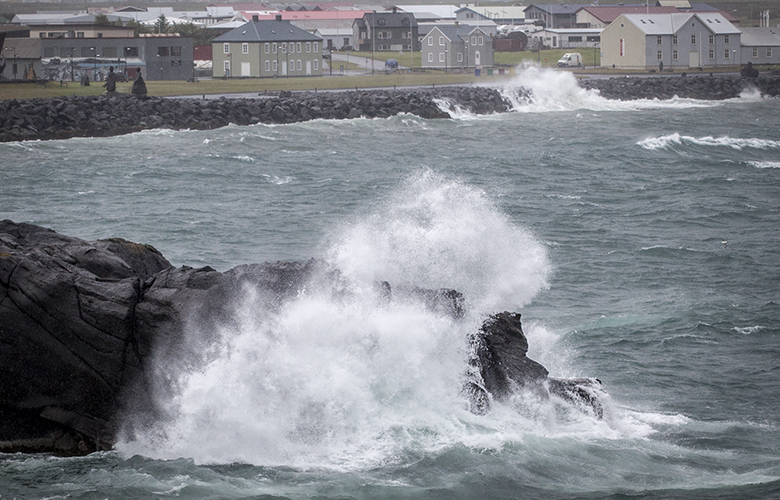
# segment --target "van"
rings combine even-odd
[[[559,59],[557,63],[558,67],[583,67],[582,58],[580,53],[566,53]]]

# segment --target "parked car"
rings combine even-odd
[[[394,70],[398,69],[398,61],[394,59],[389,59],[385,61],[385,69],[388,70]]]
[[[559,67],[583,67],[582,58],[580,53],[566,53],[558,60],[557,65]]]

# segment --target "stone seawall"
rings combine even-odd
[[[277,96],[248,99],[198,99],[153,97],[141,99],[125,94],[0,101],[0,141],[65,139],[75,137],[112,136],[156,128],[181,129],[212,129],[231,124],[246,125],[262,123],[293,123],[315,119],[380,118],[409,113],[425,118],[451,118],[446,105],[440,105],[441,100],[475,114],[501,113],[511,110],[511,105],[496,88],[469,86],[454,86],[430,89],[323,92],[282,92]],[[709,100],[720,100],[738,97],[745,90],[755,87],[763,96],[780,96],[780,74],[765,74],[755,78],[743,78],[737,75],[711,75],[695,73],[695,76],[590,78],[579,80],[582,88],[598,90],[603,98],[620,100],[687,98]],[[514,88],[515,97],[521,101],[533,98],[525,88]]]
[[[213,129],[233,123],[240,125],[263,123],[290,123],[319,119],[374,118],[409,113],[425,118],[450,118],[449,114],[436,103],[436,99],[445,99],[477,114],[488,114],[508,111],[508,105],[497,90],[485,87],[445,87],[437,89],[393,90],[291,93],[283,91],[279,96],[253,99],[177,99],[153,97],[141,99],[125,94],[0,101],[0,141],[63,139],[73,137],[113,136],[154,128],[185,129]]]
[[[744,91],[755,87],[763,96],[777,97],[780,93],[780,74],[762,75],[756,78],[744,78],[738,75],[703,75],[698,73],[691,75],[682,74],[678,76],[662,77],[618,77],[606,79],[584,79],[578,82],[582,88],[599,90],[601,97],[614,100],[656,99],[665,100],[675,97],[705,100],[723,100],[737,97]]]

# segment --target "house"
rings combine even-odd
[[[600,45],[602,29],[596,28],[573,28],[549,29],[549,28],[531,34],[531,38],[541,43],[543,47],[550,48],[560,48],[564,49],[590,47],[596,47]]]
[[[752,28],[741,28],[741,41],[742,51],[741,60],[742,64],[746,64],[751,61],[754,65],[765,64],[780,64],[780,27],[756,27]]]
[[[38,78],[41,74],[41,43],[40,39],[34,38],[5,38],[1,45],[2,47],[2,55],[6,64],[4,69],[0,75],[0,79],[33,79]]]
[[[323,46],[332,49],[337,49],[354,46],[353,39],[353,24],[355,20],[361,18],[370,11],[362,10],[300,10],[298,11],[285,11],[274,14],[258,14],[258,19],[274,20],[277,15],[281,15],[283,20],[288,21],[293,25],[321,37],[323,41]]]
[[[150,81],[163,80],[187,80],[193,77],[193,39],[172,34],[166,36],[150,35],[141,37],[109,38],[41,38],[39,53],[41,60],[41,78],[52,80],[80,80],[85,73],[92,81],[103,80],[110,66],[114,66],[117,73],[125,73],[131,78],[135,76],[136,68],[141,67],[145,79]]]
[[[275,20],[259,20],[256,14],[251,21],[212,40],[213,54],[213,77],[264,77],[287,76],[322,76],[322,55],[320,50],[322,39],[282,19],[282,15],[277,15]]]
[[[658,68],[662,62],[664,67],[670,69],[675,68],[686,69],[690,68],[737,65],[741,63],[740,31],[720,13],[673,13],[669,14],[622,14],[601,33],[601,65],[625,69],[649,69]]]
[[[480,27],[460,25],[437,25],[431,29],[422,41],[422,67],[441,69],[445,70],[488,67],[492,67],[494,63],[494,52],[490,36]]]
[[[360,19],[356,19],[353,24],[353,40],[355,49],[359,51],[386,51],[419,50],[418,33],[418,23],[412,13],[394,12],[380,13],[372,12],[366,14]]]
[[[526,23],[531,22],[537,22],[542,23],[545,28],[557,29],[562,28],[572,28],[577,27],[576,12],[586,5],[577,4],[565,5],[561,4],[545,5],[536,5],[532,4],[524,9]]]

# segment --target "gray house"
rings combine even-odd
[[[731,66],[741,64],[740,30],[727,20],[722,14],[713,12],[695,13],[647,14],[623,14],[602,31],[601,38],[602,65],[625,69],[650,69],[657,68],[663,63],[663,68],[702,68],[718,66]]]
[[[481,27],[458,25],[460,26],[434,26],[422,40],[422,68],[435,68],[444,70],[488,67],[492,67],[494,63],[494,53],[492,39]]]
[[[753,28],[742,28],[741,42],[742,48],[742,56],[741,60],[742,64],[746,64],[751,61],[754,65],[763,64],[780,64],[780,27],[755,27]]]
[[[213,77],[265,77],[288,76],[322,76],[321,38],[293,25],[288,21],[282,20],[282,15],[277,15],[275,20],[259,20],[256,14],[251,21],[212,40],[213,56]]]
[[[353,41],[355,49],[359,51],[392,51],[419,50],[418,35],[418,24],[413,14],[396,12],[380,13],[367,13],[360,19],[356,19],[353,23]]]

